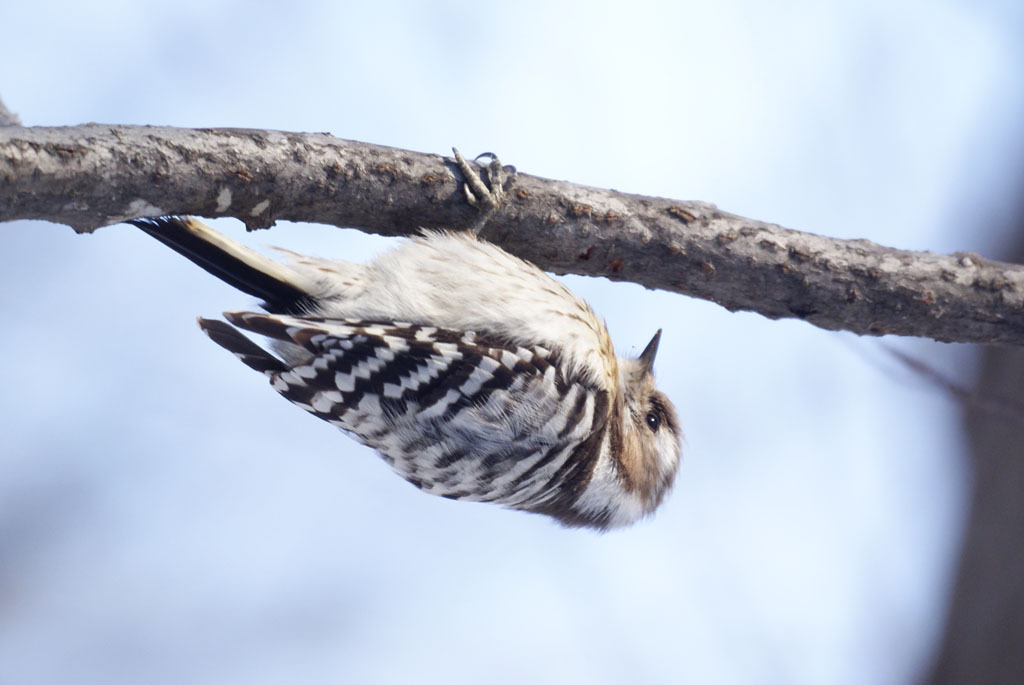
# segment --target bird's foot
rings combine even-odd
[[[467,201],[470,205],[479,209],[481,213],[469,230],[477,234],[505,202],[516,175],[516,169],[512,166],[503,166],[495,154],[487,152],[478,155],[473,161],[488,157],[491,161],[486,166],[478,167],[471,164],[464,159],[457,149],[453,148],[456,162],[466,181],[463,187]]]

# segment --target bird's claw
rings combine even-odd
[[[503,166],[495,154],[488,152],[482,153],[473,159],[474,163],[482,158],[490,158],[490,162],[482,168],[472,165],[463,158],[459,151],[453,147],[456,163],[466,179],[463,188],[468,204],[481,210],[481,214],[470,228],[473,233],[478,233],[492,216],[505,202],[516,174],[516,169],[512,166]]]

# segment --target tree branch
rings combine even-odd
[[[486,238],[549,271],[607,277],[712,300],[731,310],[753,310],[770,318],[797,317],[823,328],[873,335],[893,334],[929,337],[940,341],[1024,343],[1024,267],[991,261],[972,254],[941,255],[892,249],[863,240],[841,240],[800,232],[722,212],[711,204],[633,195],[519,174],[506,201],[482,230]],[[337,139],[329,135],[234,129],[188,129],[87,124],[73,127],[0,127],[0,220],[41,219],[68,224],[81,233],[136,217],[176,214],[238,217],[250,228],[270,227],[278,219],[327,223],[387,235],[409,235],[424,226],[460,229],[471,226],[477,216],[461,189],[462,176],[451,158]]]

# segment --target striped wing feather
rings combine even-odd
[[[399,323],[282,316],[243,312],[224,315],[236,326],[303,349],[308,358],[287,368],[261,364],[275,389],[293,403],[355,436],[358,440],[378,450],[397,472],[424,491],[452,498],[496,502],[523,509],[549,506],[554,498],[580,488],[593,461],[574,454],[584,442],[592,451],[594,430],[604,425],[608,408],[607,395],[579,378],[567,377],[556,354],[546,348],[517,346],[476,333]],[[236,350],[222,330],[213,327],[219,335],[213,339],[251,364],[255,345],[242,335]]]

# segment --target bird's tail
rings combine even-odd
[[[269,352],[260,347],[231,325],[223,321],[199,317],[197,321],[204,332],[216,343],[233,354],[246,365],[255,370],[270,376],[276,373],[286,371],[287,365]]]
[[[271,312],[297,314],[308,310],[312,302],[311,291],[313,284],[303,275],[232,240],[192,217],[171,217],[137,219],[127,222],[136,226],[215,276],[246,293],[262,299],[264,308]]]

